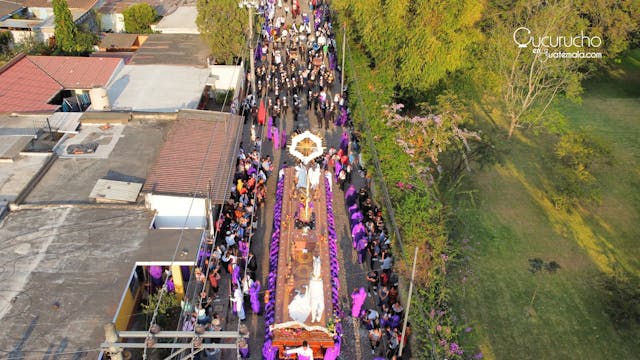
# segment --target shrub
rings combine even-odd
[[[129,33],[144,34],[152,33],[150,25],[158,20],[158,16],[156,10],[150,5],[146,3],[139,3],[132,5],[123,11],[125,26],[125,31]]]

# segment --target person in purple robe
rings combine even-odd
[[[270,139],[271,141],[272,137],[273,117],[271,116],[268,117],[267,126],[267,131],[266,136],[269,141]]]
[[[242,257],[247,258],[248,256],[249,251],[249,247],[248,242],[244,241],[239,241],[238,244],[238,249]]]
[[[154,288],[161,287],[163,284],[163,280],[162,278],[163,274],[163,270],[161,266],[155,266],[155,265],[149,267],[149,272],[153,286]]]
[[[280,141],[279,131],[277,127],[272,127],[272,134],[274,145],[274,149],[279,149],[279,145]]]
[[[355,202],[357,198],[357,191],[355,187],[356,186],[350,185],[345,193],[345,199],[347,206],[351,207]]]
[[[349,134],[347,131],[343,131],[340,141],[340,149],[342,149],[344,155],[348,153],[349,138]]]
[[[352,302],[351,315],[355,318],[359,317],[362,307],[367,297],[367,295],[366,291],[363,286],[359,290],[354,288],[354,292],[351,294]]]
[[[238,342],[238,351],[242,359],[247,359],[250,357],[249,346],[246,340],[244,339],[240,339]]]
[[[266,360],[274,360],[276,359],[278,350],[272,346],[272,344],[270,340],[264,342],[263,347],[263,352],[262,350],[263,358]]]
[[[336,181],[340,180],[338,178],[341,168],[342,170],[342,165],[340,161],[336,161],[335,164],[335,174]]]
[[[250,296],[250,300],[251,306],[253,313],[258,314],[260,313],[261,309],[261,303],[259,298],[259,294],[261,289],[261,285],[259,281],[257,280],[255,281],[254,281],[249,290]]]
[[[337,358],[340,354],[340,348],[341,346],[339,341],[335,342],[334,347],[328,348],[325,352],[324,360],[336,360]]]
[[[364,261],[365,256],[366,258],[366,253],[368,244],[368,240],[366,236],[362,236],[358,241],[356,245],[356,249],[358,252],[358,261],[361,265]]]
[[[234,264],[233,266],[232,275],[232,283],[236,285],[238,285],[240,280],[240,270],[241,270],[239,266]]]

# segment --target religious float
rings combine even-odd
[[[263,351],[265,359],[297,358],[289,354],[306,341],[312,350],[314,359],[334,359],[339,355],[342,331],[340,322],[338,266],[336,236],[332,207],[332,196],[331,185],[320,166],[313,161],[323,154],[322,138],[307,131],[292,138],[289,152],[300,162],[294,167],[286,168],[277,185],[273,230],[270,248],[270,271],[268,281],[268,299],[265,309],[265,340]],[[297,357],[301,359],[305,356],[300,353]]]

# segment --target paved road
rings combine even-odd
[[[357,263],[357,259],[351,245],[349,225],[345,207],[343,193],[334,185],[334,213],[339,244],[340,266],[341,271],[340,278],[341,285],[340,294],[345,314],[350,314],[350,293],[356,287],[365,286],[365,274],[367,270]],[[267,197],[265,207],[259,211],[258,228],[252,248],[260,264],[257,275],[263,285],[267,283],[268,267],[269,240],[272,232],[276,181],[276,176],[271,176],[267,183]],[[301,110],[298,122],[294,123],[291,108],[288,114],[279,125],[280,131],[285,130],[289,135],[294,128],[308,129],[324,137],[326,147],[339,147],[340,137],[345,129],[331,124],[328,129],[319,129],[313,111],[306,111],[306,102],[303,94]],[[345,318],[344,323],[344,333],[341,359],[370,359],[374,357],[371,353],[367,338],[367,331],[351,318]],[[246,323],[251,332],[250,347],[251,351],[251,359],[262,359],[261,351],[264,337],[264,321],[261,315],[251,314],[249,310]],[[294,159],[284,150],[274,149],[272,142],[266,140],[264,129],[258,127],[258,133],[262,133],[263,144],[262,149],[263,155],[270,155],[274,163],[274,169],[279,169],[285,161],[289,164],[294,164]],[[243,142],[246,150],[251,150],[250,129],[250,123],[244,127]],[[357,187],[363,186],[364,180],[354,171],[353,182]],[[236,329],[237,322],[234,316],[229,315],[227,329]],[[312,14],[306,1],[301,1],[301,13]],[[334,87],[330,90],[334,93],[338,92],[340,75],[336,73]],[[370,297],[364,307],[374,307],[373,301]],[[226,360],[234,357],[230,351],[223,354]],[[284,9],[277,9],[277,16],[284,15]],[[291,21],[290,13],[286,21]],[[383,346],[377,350],[382,351]],[[298,23],[302,18],[298,17]],[[376,356],[382,356],[381,352]]]

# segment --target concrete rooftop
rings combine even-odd
[[[156,65],[125,65],[108,88],[108,94],[113,110],[126,110],[154,112],[174,112],[180,109],[193,109],[197,108],[209,74],[209,70],[205,68],[199,68],[188,66]]]
[[[42,179],[26,199],[26,203],[46,204],[51,203],[73,203],[90,202],[89,196],[98,179],[103,178],[143,183],[147,176],[149,170],[155,161],[160,148],[163,143],[170,122],[166,121],[134,121],[124,125],[113,126],[113,128],[123,127],[115,145],[107,158],[58,158]],[[102,141],[94,136],[87,137],[87,140]],[[88,129],[95,129],[90,126],[84,126],[81,131]]]
[[[86,209],[57,207],[37,210],[23,210],[9,213],[0,225],[0,253],[3,263],[0,279],[4,285],[0,298],[0,348],[12,352],[3,354],[11,359],[49,359],[48,353],[66,353],[53,358],[68,359],[96,359],[100,344],[104,340],[103,325],[113,319],[122,294],[136,261],[152,260],[159,261],[171,261],[178,237],[177,231],[148,230],[153,214],[145,209]],[[175,261],[194,261],[201,232],[186,232],[179,247],[190,249],[187,255],[179,251]]]

